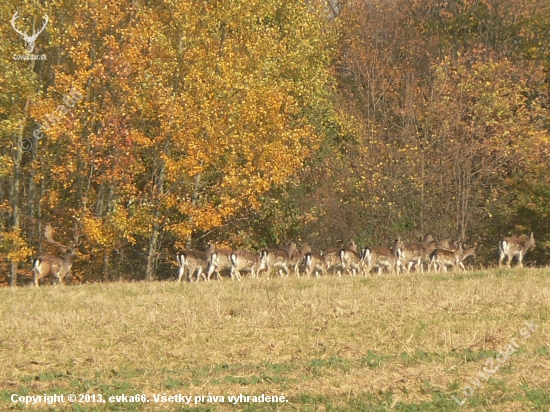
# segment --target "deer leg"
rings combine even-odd
[[[197,273],[197,282],[202,278],[205,282],[207,279],[205,272],[204,272],[202,267],[200,267],[198,272]]]
[[[214,268],[215,267],[211,265],[208,267],[207,278],[206,276],[206,281],[210,281],[211,277],[211,276],[215,270]]]
[[[177,281],[180,282],[181,282],[181,280],[184,274],[184,268],[181,266],[180,265],[178,272],[178,277]]]
[[[285,279],[289,277],[290,276],[290,272],[289,268],[286,267],[286,264],[284,267],[285,275],[284,277]]]
[[[522,264],[523,255],[521,251],[518,256],[518,262],[517,266],[519,267],[523,267],[523,262]]]
[[[34,274],[33,278],[35,287],[39,287],[40,285],[40,280],[44,277],[43,273],[41,269],[43,269],[41,264],[41,260],[36,258],[33,264],[33,274]]]

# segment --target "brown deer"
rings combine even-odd
[[[448,239],[441,240],[436,244],[432,236],[430,235],[425,235],[422,242],[414,242],[405,244],[401,251],[401,264],[406,271],[410,272],[414,265],[417,271],[424,272],[424,262],[427,261],[430,265],[432,253],[437,249],[448,250],[452,251],[457,248],[452,247]]]
[[[49,254],[42,255],[34,259],[33,264],[34,284],[38,288],[40,280],[45,278],[51,275],[56,278],[59,284],[63,283],[65,278],[70,274],[70,270],[74,261],[78,258],[78,254],[76,252],[76,248],[79,244],[77,235],[75,241],[66,246],[59,243],[53,239],[54,231],[50,224],[45,227],[45,240],[50,243],[58,247],[64,254],[60,256]]]
[[[325,258],[319,254],[311,252],[307,252],[304,256],[302,264],[304,268],[304,274],[308,279],[312,274],[318,278],[320,272],[323,275],[327,275],[327,263]]]
[[[210,281],[212,275],[215,271],[218,280],[222,280],[222,271],[230,271],[232,280],[233,280],[234,271],[232,270],[233,266],[230,256],[232,254],[232,250],[228,249],[224,249],[218,248],[211,244],[209,244],[205,252],[208,266],[206,280]]]
[[[535,241],[533,232],[532,231],[530,237],[523,235],[520,237],[506,237],[502,239],[499,243],[499,266],[501,266],[503,261],[506,257],[507,261],[507,266],[510,267],[513,257],[517,257],[518,265],[517,263],[518,268],[523,266],[523,258],[526,253],[530,247],[535,247]]]
[[[336,248],[329,248],[321,250],[319,255],[323,257],[325,263],[325,267],[326,271],[331,273],[335,273],[339,276],[341,276],[343,271],[345,271],[345,269],[342,265],[341,255],[340,257],[341,251],[346,247],[342,241],[341,246]],[[354,245],[350,242],[349,247]]]
[[[349,274],[355,276],[359,273],[365,276],[363,261],[356,245],[355,241],[352,239],[346,248],[342,248],[339,253],[340,261],[344,272]]]
[[[196,271],[196,280],[199,281],[201,277],[205,278],[204,274],[207,268],[207,261],[205,253],[199,251],[193,250],[185,250],[185,251],[178,253],[176,257],[178,264],[179,268],[178,277],[178,282],[182,282],[181,281],[185,274],[187,274],[187,281],[193,281],[193,275]]]
[[[403,250],[404,245],[399,236],[394,242],[393,248],[389,248],[381,246],[372,246],[363,248],[361,252],[361,260],[366,267],[366,273],[369,273],[371,269],[375,268],[380,276],[384,267],[391,273],[398,273],[401,265],[401,261],[404,255]]]
[[[238,250],[231,252],[230,257],[231,266],[231,279],[236,278],[239,282],[242,278],[241,273],[243,271],[250,272],[251,277],[254,278],[256,277],[256,272],[258,268],[260,263],[260,259],[258,255],[248,251],[242,250]]]
[[[273,270],[276,269],[280,277],[287,277],[291,274],[289,268],[292,262],[292,256],[296,249],[296,244],[292,241],[288,246],[286,250],[276,249],[263,249],[260,253],[260,263],[257,271],[257,275],[264,271],[266,272],[266,278],[268,278]],[[285,275],[282,275],[284,271]]]
[[[296,277],[300,277],[300,270],[304,263],[304,259],[306,254],[311,252],[311,248],[308,243],[304,243],[301,248],[293,251],[289,263],[289,268],[292,268]]]
[[[458,245],[458,249],[451,250],[447,249],[436,249],[431,253],[429,269],[434,268],[437,273],[442,269],[447,273],[447,266],[450,266],[454,268],[459,268],[465,271],[466,269],[463,262],[469,256],[475,256],[476,246],[464,249],[460,243]]]

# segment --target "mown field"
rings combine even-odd
[[[437,274],[305,279],[245,279],[241,282],[215,281],[209,283],[139,282],[32,288],[0,289],[0,410],[34,409],[67,410],[182,410],[425,411],[548,411],[550,407],[550,269],[491,270],[452,275]],[[110,402],[26,406],[11,402],[12,395],[72,394],[101,394],[105,400],[112,396],[145,394],[150,403]],[[513,337],[520,346],[488,381],[481,380],[471,397],[466,398],[462,390]],[[286,403],[228,403],[228,395],[285,395]],[[193,395],[191,403],[155,403],[153,395]],[[539,325],[528,338],[520,340],[526,320]],[[207,403],[207,396],[224,396],[224,402]],[[467,399],[462,408],[451,398]],[[198,395],[205,395],[205,402],[194,403]]]

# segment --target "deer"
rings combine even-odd
[[[424,249],[420,243],[406,243],[401,250],[401,265],[409,274],[413,266],[415,266],[417,271],[423,271],[423,263]]]
[[[319,254],[311,252],[307,252],[304,256],[302,264],[304,268],[304,274],[309,278],[312,274],[318,277],[319,273],[326,275],[327,273],[327,263],[325,257]]]
[[[401,260],[401,264],[409,273],[414,265],[417,271],[424,272],[424,263],[426,260],[430,264],[431,255],[436,249],[449,250],[455,250],[457,247],[451,247],[450,243],[448,239],[442,239],[436,244],[432,236],[430,235],[426,235],[421,242],[405,243],[402,249]]]
[[[361,259],[367,267],[366,272],[368,273],[372,268],[376,268],[379,275],[381,274],[383,268],[387,268],[390,273],[396,273],[401,265],[401,260],[403,256],[403,243],[399,236],[394,242],[393,248],[389,248],[382,246],[372,246],[363,248],[361,252]]]
[[[35,46],[35,42],[37,38],[44,30],[49,22],[49,18],[47,14],[43,16],[45,21],[41,29],[36,33],[33,29],[33,34],[31,37],[24,32],[18,30],[15,23],[18,18],[18,12],[15,12],[12,18],[11,23],[13,28],[18,34],[22,36],[23,40],[27,43],[27,52],[32,53]]]
[[[196,279],[198,282],[202,276],[204,279],[204,274],[207,269],[207,261],[206,254],[202,252],[194,250],[185,250],[185,251],[178,253],[176,257],[179,267],[178,277],[177,281],[180,282],[185,274],[187,274],[187,280],[193,282],[193,275],[196,271]]]
[[[475,258],[477,246],[477,244],[474,244],[474,246],[466,249],[464,250],[462,255],[459,257],[458,261],[458,265],[465,271],[466,269],[463,263],[463,262],[467,257],[472,256]]]
[[[454,268],[459,268],[465,271],[466,269],[463,262],[468,256],[475,256],[475,253],[477,245],[463,250],[462,244],[458,243],[458,249],[440,249],[438,248],[433,251],[430,256],[430,262],[429,269],[434,268],[437,273],[442,269],[447,273],[447,266],[450,266]]]
[[[304,262],[304,258],[307,253],[311,252],[311,248],[308,243],[304,243],[299,250],[294,250],[291,255],[289,263],[289,267],[293,268],[294,274],[295,272],[296,277],[300,278],[300,268]]]
[[[523,235],[519,237],[504,237],[499,243],[499,267],[502,266],[502,261],[507,258],[507,267],[511,267],[511,262],[514,257],[517,257],[517,267],[523,267],[523,258],[530,247],[535,247],[534,233],[532,231],[530,237]]]
[[[296,244],[292,241],[288,246],[286,250],[276,249],[263,249],[260,253],[260,264],[257,273],[264,271],[266,272],[266,277],[268,279],[273,269],[277,269],[280,277],[283,277],[283,272],[285,273],[284,278],[288,277],[290,273],[289,267],[291,263],[293,254],[296,250]]]
[[[255,254],[247,251],[241,250],[232,251],[229,257],[231,264],[231,278],[234,279],[235,278],[240,281],[242,277],[240,271],[247,271],[251,273],[251,277],[255,279],[260,262],[259,256]]]
[[[39,287],[41,280],[51,275],[56,279],[61,286],[66,278],[70,274],[70,270],[75,260],[78,259],[78,254],[76,253],[76,249],[80,243],[78,240],[78,236],[75,235],[75,241],[70,243],[69,245],[64,245],[54,240],[54,229],[48,224],[45,229],[44,233],[46,241],[58,247],[63,253],[62,257],[50,254],[45,254],[38,257],[33,260],[33,278],[35,287]]]
[[[340,259],[343,270],[353,276],[356,276],[357,273],[360,273],[364,275],[364,262],[361,258],[361,255],[357,251],[357,246],[354,240],[352,239],[346,248],[342,248],[339,252]]]
[[[216,271],[218,281],[222,279],[221,272],[227,270],[231,272],[231,279],[234,280],[233,275],[232,269],[233,265],[232,265],[230,257],[232,250],[226,249],[220,249],[215,247],[211,244],[209,244],[206,250],[206,254],[208,267],[206,279],[208,281],[210,281],[211,275]]]
[[[342,261],[340,256],[340,252],[344,249],[344,244],[345,243],[341,242],[341,247],[333,248],[329,248],[321,250],[320,254],[323,258],[325,262],[327,274],[329,271],[333,273],[335,272],[339,277],[345,269],[342,265]],[[353,249],[354,245],[350,242],[350,245]]]

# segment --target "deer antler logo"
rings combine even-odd
[[[48,17],[45,13],[44,18],[45,21],[42,27],[38,32],[34,32],[32,36],[27,35],[26,33],[21,31],[17,29],[15,23],[18,17],[18,12],[15,12],[12,18],[11,22],[12,26],[17,33],[21,35],[24,40],[27,44],[27,49],[29,53],[32,53],[34,48],[37,37],[42,33],[49,21]]]

